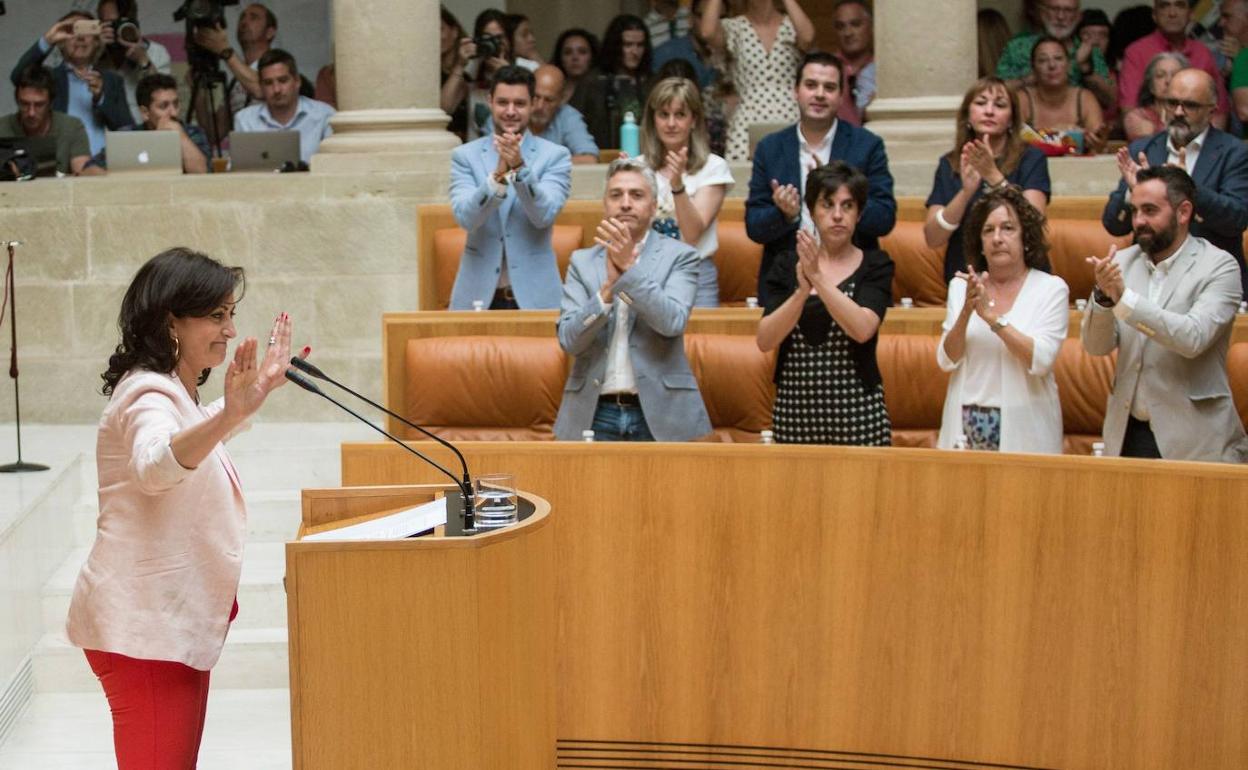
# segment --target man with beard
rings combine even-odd
[[[1083,43],[1074,35],[1080,19],[1080,0],[1047,0],[1041,4],[1041,16],[1045,33],[1061,41],[1067,48],[1070,62],[1069,81],[1072,85],[1081,85],[1091,90],[1104,108],[1114,104],[1117,95],[1110,78],[1109,68],[1100,50],[1089,43]],[[1018,35],[1007,44],[998,61],[996,74],[1015,89],[1034,80],[1031,64],[1032,49],[1042,35],[1035,33]]]
[[[599,162],[599,149],[588,129],[584,118],[574,107],[562,103],[562,95],[566,77],[559,68],[550,64],[544,64],[534,71],[535,84],[528,128],[532,134],[548,141],[564,146],[570,151],[572,164],[594,164]],[[484,124],[488,136],[494,133],[492,115]]]
[[[794,91],[800,114],[799,122],[763,138],[755,149],[745,214],[746,231],[750,239],[765,246],[758,281],[759,305],[765,305],[765,279],[777,254],[795,250],[798,229],[815,230],[808,211],[802,204],[808,172],[836,158],[862,171],[869,178],[868,199],[862,211],[855,234],[855,244],[864,249],[878,248],[878,239],[892,231],[896,218],[896,202],[885,148],[880,138],[867,130],[836,119],[844,94],[844,66],[836,55],[814,51],[806,54],[799,69]]]
[[[82,174],[90,159],[90,145],[81,121],[74,117],[52,110],[57,87],[52,72],[37,64],[31,64],[17,76],[15,96],[19,112],[0,118],[0,138],[54,137],[56,144],[57,170],[63,174]]]
[[[1242,462],[1248,459],[1248,441],[1233,402],[1225,363],[1236,311],[1242,296],[1238,266],[1229,254],[1190,232],[1198,192],[1193,180],[1182,168],[1166,165],[1138,170],[1134,183],[1132,223],[1137,244],[1117,253],[1113,247],[1104,259],[1089,258],[1097,283],[1080,329],[1084,349],[1096,356],[1118,351],[1113,389],[1107,405],[1103,431],[1107,454],[1180,460]]]
[[[1131,207],[1139,171],[1150,166],[1175,165],[1185,170],[1197,183],[1191,232],[1233,256],[1240,266],[1244,287],[1248,290],[1248,272],[1244,268],[1243,233],[1248,224],[1248,149],[1237,139],[1211,125],[1210,118],[1215,106],[1216,93],[1214,79],[1203,70],[1189,68],[1178,72],[1172,79],[1168,97],[1158,99],[1158,105],[1166,108],[1171,117],[1166,131],[1137,140],[1118,152],[1118,164],[1122,178],[1118,187],[1110,196],[1103,212],[1103,225],[1110,234],[1122,236],[1132,232]]]

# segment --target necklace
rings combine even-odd
[[[988,294],[988,306],[990,309],[995,308],[996,304],[995,296],[999,292],[1003,293],[1011,289],[1017,290],[1025,278],[1026,273],[1007,282],[1000,282],[996,281],[989,275],[985,283],[985,288]]]

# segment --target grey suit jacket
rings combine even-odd
[[[1119,252],[1115,258],[1123,272],[1125,286],[1139,294],[1136,303],[1128,313],[1124,302],[1112,310],[1090,300],[1080,328],[1083,345],[1093,355],[1106,355],[1118,349],[1114,387],[1110,395],[1103,429],[1107,455],[1120,455],[1133,395],[1148,408],[1150,424],[1164,459],[1237,462],[1248,460],[1248,440],[1233,403],[1225,364],[1234,319],[1241,295],[1239,267],[1233,257],[1203,239],[1192,235],[1176,255],[1157,302],[1148,300],[1149,258],[1137,245]]]
[[[563,349],[575,357],[554,427],[556,439],[580,440],[582,431],[591,427],[606,372],[609,342],[615,330],[618,303],[629,302],[629,351],[642,410],[650,431],[658,441],[685,441],[710,433],[711,426],[700,392],[685,355],[683,334],[695,297],[699,259],[695,248],[651,231],[637,263],[615,282],[615,302],[603,314],[597,293],[607,276],[605,249],[598,246],[573,252],[563,291],[557,336]]]

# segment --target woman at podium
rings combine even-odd
[[[245,534],[246,512],[238,475],[222,443],[241,429],[283,380],[290,353],[291,321],[284,312],[274,320],[262,362],[257,364],[257,341],[250,337],[238,344],[231,358],[226,347],[236,335],[233,318],[243,285],[243,272],[188,249],[175,247],[152,258],[138,271],[123,299],[119,320],[121,339],[103,374],[103,393],[110,397],[100,422],[97,440],[99,507],[96,539],[76,582],[67,622],[68,639],[83,650],[107,697],[113,717],[115,749],[119,768],[195,767],[203,727],[210,671],[217,661],[234,616]],[[228,357],[223,397],[210,404],[201,403],[199,388]]]

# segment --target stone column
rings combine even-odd
[[[929,3],[910,0],[877,0],[874,6],[875,59],[877,66],[877,96],[868,109],[870,129],[885,139],[890,161],[927,161],[932,163],[952,146],[955,134],[954,120],[964,92],[977,79],[977,0],[945,0]]]
[[[440,41],[438,0],[332,0],[338,114],[331,119],[334,135],[324,140],[310,164],[313,172],[429,171],[447,168],[449,150],[459,144],[458,138],[446,130],[450,119],[439,106]]]

